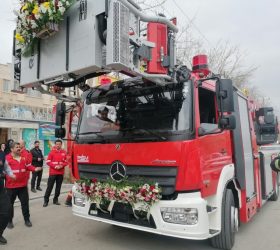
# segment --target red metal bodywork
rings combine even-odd
[[[162,65],[163,56],[167,56],[167,27],[165,24],[155,23],[148,23],[147,28],[147,37],[148,41],[156,43],[154,48],[152,48],[151,56],[152,54],[152,60],[147,61],[147,73],[152,74],[166,74],[167,72],[167,68],[164,68]]]
[[[228,129],[218,133],[201,136],[198,135],[198,128],[200,127],[199,108],[199,95],[197,86],[199,78],[199,72],[191,74],[194,81],[194,111],[195,115],[194,120],[194,138],[186,141],[170,142],[158,142],[126,143],[114,144],[69,144],[69,149],[73,154],[73,160],[74,164],[73,173],[74,177],[79,178],[78,167],[78,156],[88,156],[88,164],[111,164],[115,161],[119,161],[128,166],[151,166],[156,167],[173,166],[177,166],[178,170],[176,182],[176,191],[192,191],[197,190],[201,191],[202,197],[207,197],[215,195],[222,170],[227,165],[234,163],[233,150],[233,135]],[[246,190],[241,190],[241,199],[242,205],[240,209],[240,216],[241,222],[246,223],[256,214],[258,208],[262,206],[261,185],[258,147],[256,143],[256,138],[253,121],[255,109],[254,103],[248,101],[251,136],[254,159],[255,196],[248,200],[246,196]],[[215,91],[215,83],[212,81],[206,81],[201,85],[208,90]],[[167,164],[163,162],[174,162]]]
[[[221,134],[219,144],[211,145],[215,139],[214,137],[201,141],[194,140],[179,142],[124,143],[118,145],[120,145],[119,149],[116,149],[116,144],[95,144],[89,145],[85,144],[81,145],[74,145],[74,155],[75,169],[77,169],[77,162],[78,156],[84,155],[88,156],[89,164],[107,164],[111,165],[114,161],[118,160],[128,166],[133,166],[137,165],[142,166],[154,166],[158,167],[171,166],[178,166],[178,171],[176,185],[176,191],[202,190],[202,196],[214,195],[216,192],[217,185],[223,165],[231,163],[231,158],[232,157],[217,153],[222,147],[226,147],[227,141],[222,138],[226,136],[227,132]],[[174,164],[165,164],[164,161],[174,162]],[[203,150],[200,149],[208,144]],[[228,152],[231,153],[231,151],[228,147]],[[76,171],[74,175],[78,174]]]

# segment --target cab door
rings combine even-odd
[[[221,172],[225,165],[232,163],[232,154],[230,132],[226,130],[222,131],[218,128],[218,113],[217,109],[215,92],[211,90],[206,88],[200,87],[198,90],[198,108],[197,110],[199,115],[198,124],[198,146],[200,153],[200,165],[202,177],[202,181],[201,185],[202,189],[202,195],[207,196],[215,194],[217,186]]]

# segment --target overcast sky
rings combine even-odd
[[[179,24],[189,22],[183,14],[181,10],[189,17],[194,19],[194,24],[207,39],[212,44],[216,44],[217,41],[222,40],[230,41],[231,44],[237,45],[248,54],[247,62],[248,66],[252,65],[259,66],[254,75],[252,83],[257,86],[261,93],[266,96],[280,109],[280,93],[278,85],[278,74],[280,66],[280,0],[246,0],[167,0],[165,5],[169,15],[177,16]],[[12,36],[13,29],[15,25],[13,10],[18,0],[1,0],[0,19],[0,63],[4,63],[11,62]],[[199,32],[194,28],[193,30],[197,37],[201,37],[202,40],[205,40]],[[180,11],[173,1],[175,1],[181,7]]]

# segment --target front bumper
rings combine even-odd
[[[202,240],[207,239],[214,236],[209,233],[209,216],[206,209],[207,203],[201,196],[200,192],[194,192],[192,193],[179,194],[176,200],[164,200],[158,202],[152,206],[150,212],[153,219],[156,228],[152,228],[138,225],[121,222],[112,219],[108,219],[101,217],[97,215],[90,215],[89,213],[91,205],[90,201],[86,201],[84,207],[78,206],[73,203],[72,210],[74,215],[79,216],[84,218],[107,223],[133,229],[169,236],[186,239]],[[196,208],[198,211],[198,223],[194,225],[185,225],[169,223],[165,222],[162,217],[160,210],[161,207],[184,208]],[[73,191],[74,196],[76,191],[74,186]]]

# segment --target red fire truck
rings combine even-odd
[[[104,87],[92,88],[86,92],[73,151],[73,173],[77,179],[83,177],[104,180],[110,177],[112,166],[117,163],[125,170],[125,174],[130,181],[139,176],[159,184],[162,188],[163,198],[152,207],[150,220],[140,222],[124,209],[118,209],[109,215],[97,209],[96,215],[91,215],[91,203],[87,199],[73,188],[73,214],[81,217],[134,229],[187,239],[211,239],[212,246],[230,250],[234,243],[234,235],[238,229],[240,222],[247,224],[267,200],[277,200],[279,191],[276,174],[269,168],[270,156],[260,151],[259,146],[274,142],[277,137],[277,123],[271,107],[263,107],[255,110],[254,102],[232,86],[229,80],[203,78],[205,70],[205,57],[197,56],[192,72],[184,72],[185,78],[181,83],[161,86],[145,82],[139,83],[139,79],[124,81]],[[96,122],[96,116],[100,107],[109,109],[108,116],[112,122],[119,124],[118,128],[109,124]]]
[[[209,238],[214,247],[231,250],[240,222],[247,223],[268,200],[277,200],[279,192],[277,176],[269,166],[270,156],[261,150],[260,145],[270,144],[276,141],[278,135],[276,118],[271,107],[256,108],[254,101],[247,98],[243,93],[233,86],[231,80],[223,79],[208,70],[206,55],[194,56],[192,70],[182,65],[176,65],[175,47],[176,19],[170,20],[161,16],[151,17],[146,15],[137,4],[130,0],[93,0],[89,1],[79,0],[70,8],[58,34],[40,42],[29,58],[23,57],[20,49],[14,46],[15,79],[19,81],[21,87],[33,87],[42,92],[54,95],[61,100],[56,109],[57,137],[64,138],[66,133],[65,125],[66,101],[75,102],[79,100],[78,110],[71,111],[68,126],[68,139],[74,140],[69,144],[73,174],[77,179],[83,178],[121,182],[123,178],[133,183],[138,177],[153,183],[158,183],[162,191],[162,198],[150,207],[148,218],[137,218],[131,209],[127,209],[127,204],[117,203],[111,208],[111,213],[106,213],[73,187],[73,214],[88,219],[153,233],[187,239],[203,240]],[[113,71],[121,72],[127,76],[122,80],[90,88],[85,80]],[[83,92],[81,98],[66,97],[62,92],[63,88],[73,88],[74,93],[79,87]],[[144,29],[141,22],[148,23]]]

